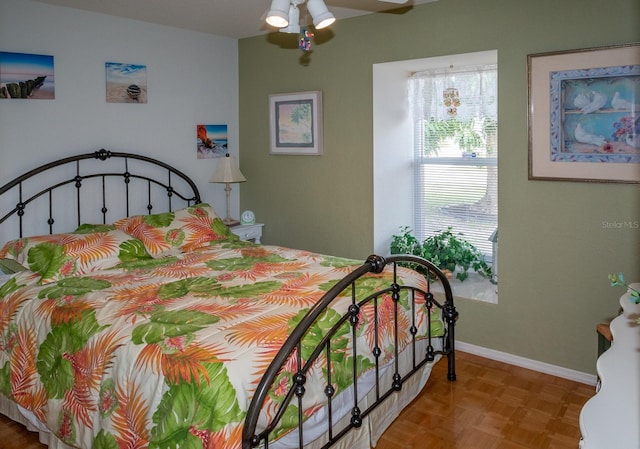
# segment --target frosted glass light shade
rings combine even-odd
[[[335,22],[335,18],[333,14],[329,11],[323,0],[308,0],[307,4],[307,8],[312,17],[314,25],[316,29],[321,29],[326,27],[330,25]]]
[[[289,8],[288,26],[284,27],[279,30],[280,32],[289,33],[293,33],[295,34],[300,33],[300,12],[298,8],[292,3]]]
[[[271,7],[268,13],[266,18],[266,22],[270,25],[278,28],[282,28],[287,26],[289,22],[289,8],[290,0],[272,0]]]

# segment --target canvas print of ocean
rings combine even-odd
[[[228,131],[226,123],[225,125],[197,125],[197,137],[196,141],[197,151],[197,159],[203,159],[221,157],[225,156],[228,151]]]
[[[53,56],[21,53],[0,52],[0,99],[55,99],[54,60]]]
[[[145,65],[110,62],[106,62],[106,101],[109,103],[130,103],[147,104],[147,68]]]

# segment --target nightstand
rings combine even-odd
[[[260,223],[249,225],[239,225],[228,228],[242,240],[248,241],[252,241],[258,244],[261,244],[262,230],[264,224]]]

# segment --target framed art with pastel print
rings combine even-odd
[[[529,107],[529,180],[580,181],[628,183],[640,183],[640,42],[607,47],[554,52],[528,55]]]

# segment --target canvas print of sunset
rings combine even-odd
[[[228,151],[228,129],[226,124],[217,124],[211,125],[199,124],[197,127],[197,137],[196,141],[197,149],[197,159],[207,159],[225,156]]]

